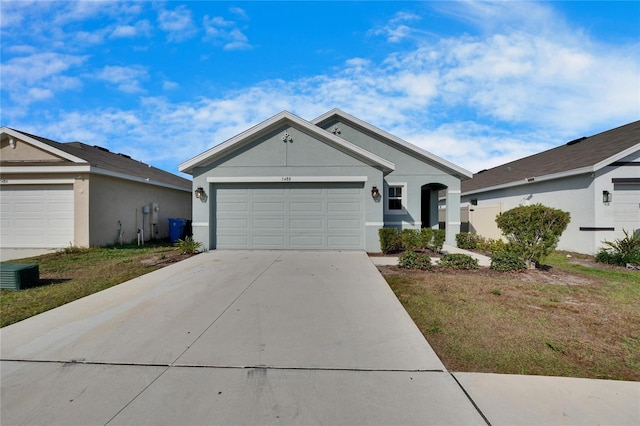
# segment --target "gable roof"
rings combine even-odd
[[[87,145],[81,142],[73,142],[63,143],[7,127],[1,127],[0,133],[4,133],[29,143],[39,148],[69,161],[76,166],[85,166],[88,172],[112,176],[126,179],[146,182],[151,184],[179,189],[191,190],[191,182],[181,177],[152,166],[133,159],[126,154],[113,153],[105,148]],[[61,166],[61,162],[44,162],[40,161],[36,163],[22,162],[14,164],[3,161],[2,167],[47,166]]]
[[[470,179],[473,173],[459,166],[421,148],[355,117],[339,109],[335,108],[311,121],[315,125],[320,126],[331,119],[336,118],[346,121],[372,135],[382,139],[390,145],[397,149],[428,163],[435,164],[449,173],[463,180]]]
[[[474,174],[473,179],[462,182],[462,193],[467,194],[525,184],[532,179],[536,181],[546,180],[586,173],[594,172],[614,162],[640,150],[640,120],[588,137],[583,137],[569,142],[563,145],[540,153],[517,160]]]
[[[369,165],[379,167],[387,174],[395,169],[394,164],[343,139],[334,135],[287,111],[283,111],[230,139],[181,164],[178,169],[182,172],[190,173],[197,167],[209,164],[249,143],[257,137],[285,124],[287,124],[302,130],[333,147]]]

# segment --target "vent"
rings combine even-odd
[[[95,148],[102,151],[107,152],[111,152],[108,149],[100,146],[94,145],[94,149]]]
[[[475,174],[480,174],[485,172],[489,170],[488,169],[484,169],[479,171]]]
[[[128,155],[120,153],[116,154],[118,155],[128,159],[130,159],[132,158]]]
[[[579,138],[568,142],[567,143],[566,145],[569,146],[574,145],[588,138],[584,136]]]

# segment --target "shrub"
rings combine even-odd
[[[408,251],[413,251],[417,248],[421,246],[421,235],[419,230],[413,229],[403,229],[400,233],[400,237],[403,250]]]
[[[446,232],[445,230],[437,229],[438,230],[433,230],[433,235],[432,244],[429,248],[435,252],[439,252],[441,251],[443,246],[446,239]]]
[[[640,234],[637,230],[630,233],[623,228],[624,238],[614,240],[613,242],[607,241],[603,241],[603,245],[607,246],[601,249],[596,256],[596,261],[603,263],[614,264],[624,266],[629,263],[634,264],[640,264]]]
[[[501,272],[514,271],[519,271],[523,270],[527,268],[526,264],[518,254],[511,252],[507,250],[492,253],[491,257],[491,261],[490,268]]]
[[[476,248],[477,242],[478,237],[474,234],[466,232],[463,232],[456,235],[456,244],[458,248],[471,250]]]
[[[479,267],[478,260],[474,258],[469,255],[456,253],[452,253],[446,254],[440,259],[439,265],[443,267],[457,269],[466,269],[464,270],[476,269]]]
[[[402,268],[411,269],[429,270],[432,269],[431,258],[427,254],[421,253],[417,253],[413,251],[408,251],[398,258],[398,266]]]
[[[488,238],[478,237],[476,243],[476,248],[481,251],[486,252],[492,253],[505,250],[507,244],[501,239],[492,239]]]
[[[420,233],[420,246],[425,249],[429,249],[431,245],[433,237],[433,229],[426,227],[428,228],[421,228]]]
[[[202,247],[202,243],[196,241],[191,237],[187,236],[184,240],[180,239],[174,244],[179,250],[181,254],[194,254]]]
[[[520,206],[503,213],[496,218],[497,225],[502,231],[509,242],[509,251],[519,255],[528,268],[533,268],[555,249],[559,239],[570,221],[570,214],[561,210],[548,207],[538,204],[527,206]]]
[[[380,228],[378,231],[380,242],[381,251],[386,254],[399,251],[401,249],[401,245],[400,232],[395,228]]]

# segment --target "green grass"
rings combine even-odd
[[[5,326],[19,321],[121,283],[160,268],[165,265],[181,258],[177,249],[168,244],[150,244],[143,246],[117,246],[106,248],[93,248],[83,249],[71,248],[58,252],[36,257],[11,261],[10,263],[39,263],[40,281],[39,286],[18,291],[10,290],[0,290],[0,326]]]
[[[457,371],[506,373],[633,380],[640,381],[640,273],[618,269],[614,270],[570,264],[563,253],[555,253],[544,262],[552,267],[547,271],[529,271],[521,273],[498,273],[484,269],[477,271],[445,271],[404,273],[388,268],[385,277],[405,308],[448,369]]]

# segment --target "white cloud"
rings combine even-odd
[[[197,34],[198,30],[193,21],[192,12],[183,5],[179,5],[175,10],[161,10],[158,17],[159,26],[163,31],[167,32],[167,40],[174,42],[179,42],[191,38]]]
[[[206,14],[203,19],[203,23],[205,30],[205,35],[204,40],[223,45],[224,50],[248,50],[252,48],[247,36],[239,29],[234,21],[229,21],[220,16],[212,17],[211,18]]]
[[[65,73],[84,64],[89,56],[67,55],[50,52],[32,54],[27,56],[14,57],[3,63],[0,69],[0,76],[3,82],[1,90],[6,92],[14,102],[23,106],[45,99],[51,98],[55,92],[76,88],[82,85],[79,78],[64,75]]]
[[[374,29],[369,32],[369,34],[379,36],[385,36],[390,43],[398,43],[412,36],[416,32],[415,28],[408,26],[407,23],[420,21],[421,17],[415,14],[406,12],[397,12],[394,17],[389,20],[387,24],[379,28]]]
[[[172,81],[166,80],[164,81],[163,82],[163,90],[174,90],[180,87],[181,86],[177,83]]]
[[[146,20],[141,20],[132,25],[117,25],[111,33],[110,38],[132,38],[140,36],[148,36],[151,31],[151,24]]]
[[[124,66],[106,66],[95,75],[97,79],[105,81],[116,86],[118,90],[127,93],[139,93],[144,91],[140,85],[140,81],[148,79],[148,74],[145,68],[138,66],[122,67]]]

